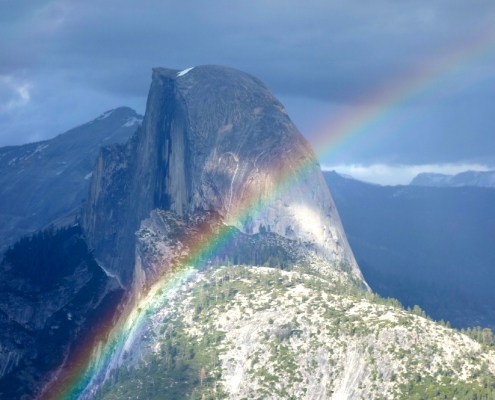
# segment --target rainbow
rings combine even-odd
[[[236,216],[235,220],[231,217],[226,218],[227,224],[222,225],[218,231],[205,236],[200,240],[193,243],[183,242],[189,250],[187,258],[164,273],[133,306],[131,311],[121,319],[117,326],[110,316],[106,324],[97,332],[92,335],[99,340],[86,340],[85,348],[76,355],[62,376],[55,377],[41,396],[40,400],[55,400],[78,399],[84,392],[85,387],[91,382],[101,380],[105,375],[109,365],[122,354],[127,343],[131,343],[135,338],[139,337],[145,324],[146,316],[163,307],[172,294],[200,268],[204,265],[204,260],[230,244],[234,233],[232,226],[238,222],[242,223],[254,214],[262,212],[264,208],[271,203],[278,193],[284,193],[290,191],[294,183],[303,179],[320,170],[315,158],[309,160],[301,160],[290,169],[278,174],[277,184],[273,191],[260,202],[258,196],[247,196],[232,207],[231,213]]]
[[[113,358],[118,358],[127,343],[139,336],[145,324],[146,315],[162,307],[179,287],[194,275],[197,266],[200,266],[206,255],[213,254],[224,246],[229,246],[232,230],[225,226],[214,234],[208,235],[191,247],[187,259],[157,280],[135,305],[125,318],[116,326],[110,320],[95,337],[105,338],[105,343],[96,349],[92,345],[82,351],[71,361],[64,376],[54,378],[47,390],[40,396],[41,400],[76,399],[80,397],[86,386],[92,379],[104,377],[105,373]],[[329,156],[338,152],[345,146],[364,135],[373,127],[386,122],[400,105],[404,105],[438,86],[457,73],[470,61],[484,55],[487,49],[493,47],[494,35],[490,32],[466,43],[443,56],[434,60],[425,68],[409,75],[399,83],[376,93],[363,101],[364,106],[357,112],[352,112],[344,115],[321,130],[314,146],[320,158]],[[273,195],[290,190],[298,180],[306,178],[320,167],[313,159],[302,161],[291,170],[282,173],[273,189]],[[247,198],[235,205],[235,213],[240,222],[268,205],[273,197],[269,196],[260,203],[259,199]],[[233,225],[236,221],[227,221]]]
[[[382,143],[385,137],[397,132],[399,125],[404,124],[409,118],[396,118],[401,108],[413,104],[415,100],[431,94],[466,70],[470,66],[481,60],[495,51],[495,31],[493,27],[493,21],[488,21],[473,35],[460,44],[458,44],[425,63],[419,68],[402,77],[391,84],[361,99],[357,102],[359,106],[339,116],[335,119],[321,123],[312,133],[313,139],[312,143],[320,160],[329,160],[346,148],[356,143],[367,148],[378,143]],[[388,125],[377,141],[377,136],[367,139],[367,135],[375,129]],[[471,76],[472,84],[483,76]]]

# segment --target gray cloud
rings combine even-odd
[[[133,106],[142,113],[150,80],[150,68],[156,66],[182,68],[203,64],[223,64],[246,71],[263,79],[287,104],[293,119],[310,140],[315,140],[313,129],[344,109],[351,110],[376,91],[395,84],[414,71],[426,68],[432,59],[462,45],[469,53],[469,42],[495,20],[495,4],[490,1],[467,2],[458,0],[399,2],[391,0],[271,1],[232,2],[225,0],[171,2],[154,0],[135,1],[123,0],[78,1],[74,0],[43,1],[0,2],[0,145],[18,143],[52,136],[98,115],[105,109],[123,105]],[[329,163],[356,162],[452,162],[468,159],[490,158],[487,148],[495,148],[493,130],[495,119],[489,111],[493,100],[495,60],[488,54],[466,64],[463,69],[433,91],[401,107],[387,122],[366,134],[369,143],[378,143],[386,137],[387,146],[355,144],[342,149],[338,160],[325,160]],[[476,144],[466,145],[470,135],[476,137]],[[393,124],[394,120],[397,132],[386,132]]]

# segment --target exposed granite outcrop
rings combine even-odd
[[[381,299],[369,292],[340,284],[338,280],[313,275],[307,269],[296,267],[289,271],[250,266],[218,267],[190,274],[189,278],[154,296],[154,308],[147,310],[148,316],[139,333],[127,343],[125,355],[104,386],[99,391],[100,398],[106,400],[121,400],[138,397],[144,390],[149,399],[177,398],[276,399],[321,399],[344,400],[367,399],[491,398],[495,368],[495,351],[458,332],[412,312],[405,311],[397,301]]]
[[[116,145],[102,150],[94,170],[84,220],[88,241],[101,265],[110,273],[118,276],[124,286],[128,286],[132,280],[134,268],[135,234],[144,219],[156,208],[172,211],[180,215],[206,210],[218,212],[227,223],[249,234],[257,233],[261,226],[270,227],[271,232],[311,245],[318,254],[330,263],[348,263],[357,277],[361,275],[344,233],[336,208],[324,181],[315,155],[308,143],[297,130],[281,103],[273,96],[266,85],[256,78],[237,70],[218,66],[202,66],[191,69],[187,73],[161,68],[154,68],[145,117],[142,126],[125,146]]]

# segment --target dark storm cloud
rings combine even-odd
[[[171,65],[181,67],[185,64],[224,63],[251,71],[269,81],[276,92],[317,97],[324,99],[351,99],[386,79],[401,73],[406,68],[411,68],[424,57],[437,51],[438,46],[448,43],[479,22],[480,15],[472,12],[456,16],[438,15],[438,11],[426,7],[399,7],[393,1],[313,3],[291,2],[252,2],[233,7],[231,2],[213,1],[207,3],[185,2],[180,6],[153,1],[126,6],[124,2],[102,2],[95,3],[83,2],[56,6],[52,4],[53,10],[41,13],[46,19],[45,25],[54,24],[52,29],[45,27],[36,45],[43,54],[46,63],[70,70],[84,81],[94,83],[96,87],[114,90],[121,94],[142,94],[143,83],[149,81],[149,65]],[[451,15],[456,6],[451,1],[445,11]],[[450,18],[449,23],[453,26],[442,26],[441,18]],[[50,50],[45,49],[45,34],[51,42]],[[56,21],[64,12],[65,16],[59,28]],[[58,36],[51,31],[59,30]],[[449,28],[448,34],[442,31]]]
[[[317,1],[268,1],[234,2],[225,0],[168,2],[155,0],[43,1],[0,1],[0,145],[52,136],[101,113],[104,109],[126,104],[135,107],[142,112],[153,66],[180,68],[203,64],[224,64],[252,73],[267,82],[276,94],[302,109],[306,103],[330,104],[338,110],[338,105],[351,107],[369,94],[398,80],[422,66],[439,53],[464,41],[494,20],[495,5],[489,1],[468,2],[459,0],[399,2],[391,0]],[[373,158],[402,156],[405,140],[400,139],[390,154],[349,149],[347,157],[365,161]],[[473,99],[479,94],[480,109],[486,109],[490,98],[489,85],[483,84],[475,91]],[[456,116],[452,108],[439,107],[440,121]],[[472,66],[494,71],[492,60],[485,59]],[[294,112],[296,123],[303,128],[310,125],[301,113]],[[493,119],[481,117],[480,131],[486,132]],[[417,155],[417,160],[431,157],[430,150]],[[469,122],[464,118],[454,130],[458,131]],[[446,156],[464,157],[455,149]],[[493,84],[495,78],[489,72],[486,79]],[[480,140],[486,145],[487,134]],[[438,133],[439,141],[445,137]]]

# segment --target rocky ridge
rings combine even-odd
[[[358,399],[363,398],[424,399],[442,395],[463,399],[494,393],[495,352],[460,333],[430,320],[420,311],[406,312],[397,301],[383,299],[339,279],[340,273],[329,279],[310,270],[295,266],[289,271],[249,266],[214,267],[207,271],[194,274],[171,294],[166,292],[157,301],[161,306],[148,315],[146,326],[136,340],[127,346],[120,367],[112,372],[107,382],[96,395],[97,399],[114,400],[125,399],[144,392],[149,399],[184,397],[193,399],[216,398],[243,399]]]
[[[303,244],[264,229],[256,234],[246,234],[236,228],[225,225],[222,217],[217,212],[199,212],[183,218],[171,211],[152,210],[150,217],[142,222],[137,234],[135,273],[136,286],[141,287],[140,291],[145,292],[150,282],[156,282],[162,275],[186,266],[201,268],[208,265],[218,265],[223,262],[250,265],[264,265],[274,268],[287,268],[295,264],[303,265],[326,276],[352,281],[361,282],[363,289],[367,286],[352,274],[352,267],[344,263],[330,264],[316,253],[310,243]],[[348,272],[342,275],[341,271]]]

